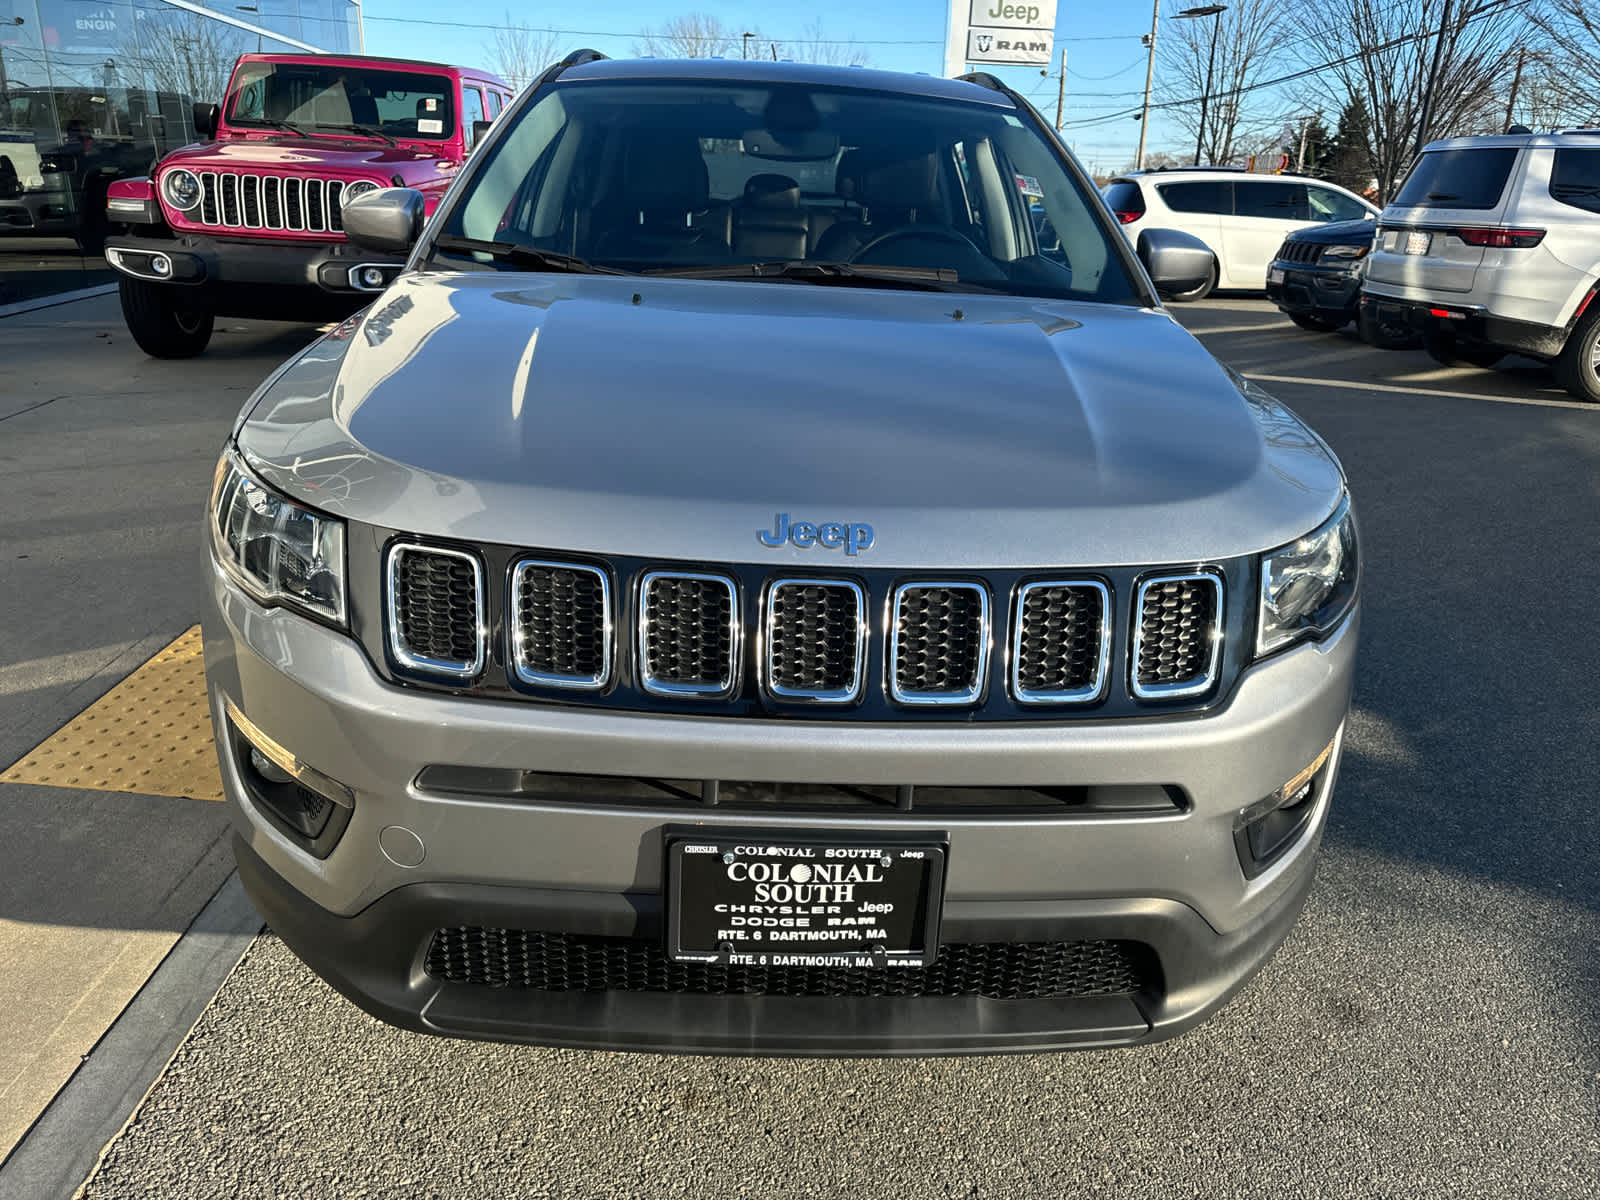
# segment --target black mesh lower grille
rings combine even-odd
[[[1098,688],[1104,635],[1105,595],[1098,587],[1078,584],[1039,584],[1027,588],[1019,605],[1018,652],[1016,666],[1016,686],[1019,697],[1084,693],[1093,694]]]
[[[963,586],[909,586],[901,590],[898,606],[894,667],[896,688],[903,694],[960,694],[976,691],[981,685],[980,671],[985,637],[983,597],[978,588]]]
[[[643,939],[586,936],[478,927],[438,929],[428,948],[425,968],[429,976],[451,983],[568,992],[626,991],[682,994],[869,997],[976,996],[1015,1000],[1126,994],[1157,989],[1160,972],[1151,950],[1140,942],[1102,940],[1065,942],[957,943],[942,946],[934,965],[925,968],[731,967],[671,962],[657,943]]]
[[[773,687],[806,694],[851,693],[855,688],[859,667],[859,633],[862,617],[859,591],[850,585],[818,582],[788,582],[774,588],[769,599],[770,611],[768,648],[769,678]]]
[[[1215,579],[1205,576],[1155,581],[1145,589],[1140,615],[1140,644],[1136,674],[1140,687],[1179,686],[1204,679],[1209,671],[1217,629],[1217,591]]]
[[[473,561],[457,554],[402,548],[397,550],[393,573],[394,613],[401,648],[412,656],[464,668],[477,660],[479,645],[477,577]]]
[[[733,585],[724,579],[674,575],[655,575],[645,583],[642,604],[647,627],[645,641],[645,673],[650,683],[708,692],[722,691],[733,683]]]
[[[516,665],[525,673],[599,685],[609,673],[606,648],[607,590],[604,576],[592,568],[526,562],[516,569]]]

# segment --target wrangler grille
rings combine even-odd
[[[392,547],[389,553],[389,605],[390,647],[399,663],[413,669],[461,677],[475,676],[483,669],[485,654],[482,572],[475,558],[463,552],[403,544]]]
[[[906,704],[972,704],[982,695],[988,655],[989,619],[987,591],[978,585],[966,583],[905,584],[896,591],[892,645],[894,699]]]
[[[1049,999],[1130,994],[1159,989],[1161,975],[1152,950],[1141,942],[1119,941],[952,943],[941,947],[933,965],[922,968],[759,967],[670,962],[658,943],[647,939],[577,935],[482,927],[455,927],[434,932],[424,966],[428,975],[448,983],[561,992],[622,992],[809,997],[940,997],[977,996],[1009,1000]]]
[[[1138,603],[1138,626],[1135,639],[1135,694],[1150,698],[1197,694],[1212,686],[1220,647],[1221,589],[1217,577],[1209,575],[1154,577],[1140,585]]]
[[[736,594],[733,582],[723,576],[662,572],[646,574],[641,589],[638,637],[642,682],[647,690],[666,695],[712,695],[729,693],[736,682],[738,659],[738,634]]]
[[[608,579],[605,573],[593,567],[527,560],[515,567],[513,589],[515,609],[514,641],[516,674],[523,682],[561,687],[602,688],[610,678],[611,634]]]
[[[861,587],[846,581],[782,580],[773,585],[768,598],[766,642],[768,684],[775,696],[821,702],[848,702],[859,697],[864,675],[865,640],[864,599]]]
[[[201,204],[183,216],[204,226],[241,229],[259,229],[325,233],[335,233],[343,231],[341,197],[347,181],[241,173],[204,171],[197,172],[201,185]]]

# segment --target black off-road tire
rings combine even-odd
[[[1348,322],[1344,319],[1335,320],[1319,317],[1305,313],[1288,313],[1290,320],[1299,327],[1307,331],[1325,333],[1331,333],[1340,329]]]
[[[1431,328],[1424,331],[1422,335],[1423,350],[1439,364],[1446,367],[1471,366],[1488,369],[1493,367],[1507,355],[1505,351],[1494,347],[1460,343],[1453,334],[1446,330]]]
[[[1163,293],[1167,301],[1183,303],[1199,301],[1210,295],[1217,285],[1219,275],[1218,266],[1214,259],[1212,264],[1210,274],[1207,280],[1198,287],[1184,292],[1171,292]]]
[[[150,356],[165,359],[179,359],[197,356],[205,350],[213,333],[214,312],[186,296],[180,287],[151,284],[123,277],[119,281],[120,302],[126,323],[136,343]]]
[[[1557,381],[1576,399],[1592,403],[1600,403],[1600,349],[1600,305],[1592,305],[1580,320],[1552,365]]]

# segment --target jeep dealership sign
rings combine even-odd
[[[966,38],[965,59],[970,63],[1009,65],[1045,64],[1051,62],[1057,0],[965,0],[969,7],[965,33]]]

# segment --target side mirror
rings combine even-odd
[[[209,139],[215,136],[218,127],[220,111],[217,103],[195,102],[192,108],[192,121],[197,135],[203,138]]]
[[[345,233],[349,241],[363,248],[390,254],[405,254],[415,244],[424,223],[425,200],[421,192],[410,188],[385,188],[359,195],[343,207],[342,216]]]
[[[1212,251],[1199,238],[1173,229],[1152,228],[1141,231],[1137,244],[1137,254],[1150,276],[1158,292],[1165,294],[1191,291],[1204,285],[1210,280],[1215,261]]]
[[[486,120],[476,120],[472,122],[472,143],[475,148],[481,141],[484,136],[490,129],[493,122]]]

